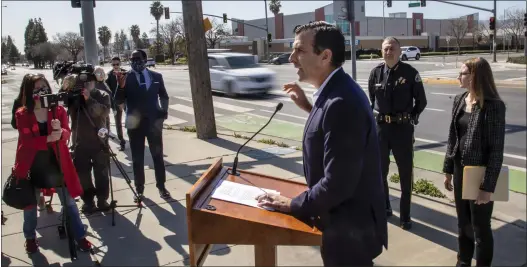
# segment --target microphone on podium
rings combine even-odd
[[[251,137],[242,145],[239,148],[236,154],[233,165],[232,169],[229,172],[230,176],[231,175],[239,176],[239,173],[237,171],[238,159],[238,155],[241,149],[259,133],[269,124],[277,112],[281,110],[283,106],[283,103],[280,102],[276,107],[275,111],[274,112],[269,119],[267,123],[263,126]]]

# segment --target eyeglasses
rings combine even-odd
[[[103,76],[103,73],[95,73],[95,76]]]

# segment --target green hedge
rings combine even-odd
[[[373,58],[371,59],[376,59],[380,58],[379,56],[375,54],[369,55],[363,55],[365,54],[361,55],[357,58],[360,59],[368,59]]]
[[[186,57],[183,57],[179,58],[176,62],[176,63],[181,64],[188,64],[188,61]]]
[[[509,57],[507,60],[507,62],[511,63],[520,64],[525,64],[523,65],[527,64],[527,58],[524,56],[520,56],[518,57]]]
[[[451,55],[456,55],[459,53],[456,51],[450,51],[448,52],[425,52],[421,53],[421,56],[434,56]],[[472,50],[470,51],[461,51],[461,54],[477,54],[486,53],[490,53],[489,50]]]

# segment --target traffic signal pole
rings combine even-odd
[[[84,45],[85,57],[86,63],[91,64],[94,66],[98,65],[98,50],[94,19],[93,1],[81,0],[81,8],[82,20],[84,39]]]
[[[265,15],[266,21],[266,37],[264,41],[265,45],[265,48],[264,48],[266,60],[268,63],[269,59],[269,45],[268,38],[269,34],[268,27],[268,21],[267,4],[267,0],[264,0]]]
[[[496,50],[497,31],[496,24],[493,31],[494,38],[493,39],[493,63],[495,63],[497,62],[496,55]],[[497,0],[492,1],[494,2],[493,16],[494,16],[496,22],[497,15]]]

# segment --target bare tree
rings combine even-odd
[[[449,35],[452,36],[455,40],[458,52],[459,55],[461,47],[461,46],[468,31],[468,24],[466,19],[464,18],[459,18],[450,20]]]
[[[205,36],[207,43],[208,48],[215,48],[217,44],[218,44],[223,40],[232,35],[230,33],[231,31],[227,28],[226,24],[218,23],[216,19],[212,19],[211,21],[212,27],[212,29],[211,29],[205,33]]]
[[[182,17],[176,17],[176,18],[159,26],[160,41],[165,45],[168,50],[169,58],[171,58],[171,64],[174,64],[174,55],[176,51],[177,47],[177,42],[180,38],[184,38],[184,28],[183,21]],[[155,27],[149,32],[154,33],[158,30]]]
[[[520,39],[525,30],[523,19],[525,11],[525,9],[516,9],[509,11],[505,10],[505,14],[501,19],[502,23],[501,27],[505,34],[513,37],[516,50],[518,53],[520,43]]]
[[[57,58],[58,55],[61,50],[58,44],[56,44],[48,42],[43,42],[45,43],[40,43],[32,47],[32,55],[34,55],[38,56],[45,62],[50,66],[52,66]]]
[[[475,34],[476,39],[478,43],[487,43],[491,42],[490,35],[493,34],[485,23],[480,23],[477,28]]]
[[[63,49],[67,50],[70,54],[72,60],[76,61],[77,57],[79,54],[84,48],[84,43],[83,39],[78,33],[72,32],[67,32],[63,34],[59,33],[55,36],[55,42]]]

